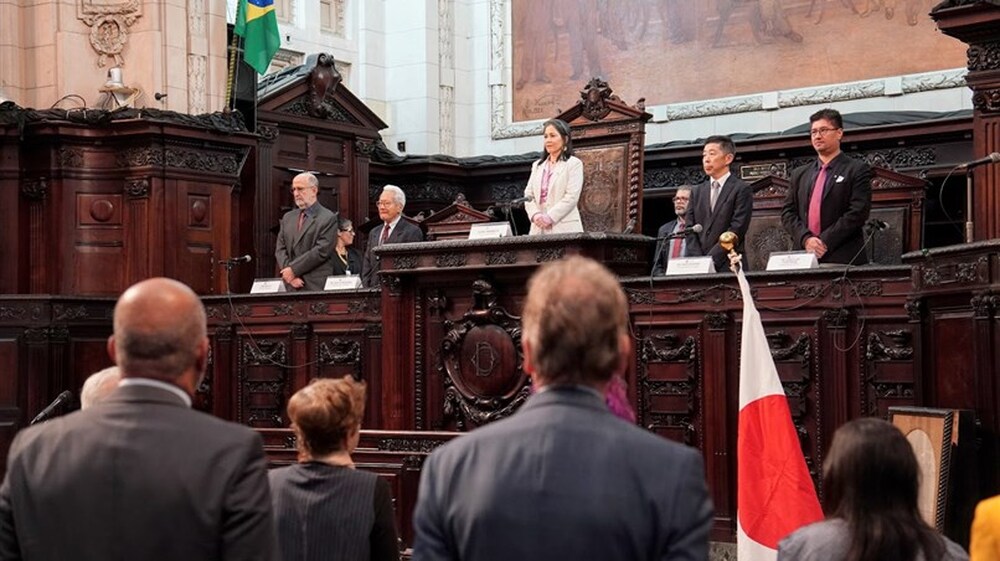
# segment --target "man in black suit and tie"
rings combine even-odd
[[[818,155],[816,162],[794,169],[791,175],[788,193],[782,211],[782,223],[797,247],[816,254],[820,263],[855,264],[867,264],[867,255],[864,249],[863,226],[867,220],[871,209],[871,168],[863,161],[849,157],[840,150],[843,133],[843,118],[837,110],[823,109],[810,116],[811,142]]]
[[[703,147],[703,168],[709,179],[694,189],[687,213],[687,228],[700,223],[702,232],[689,238],[686,253],[687,257],[712,256],[716,271],[726,271],[730,268],[727,252],[718,245],[720,234],[729,231],[738,235],[739,242],[735,249],[739,253],[743,253],[744,239],[751,220],[753,193],[748,183],[730,173],[730,166],[735,156],[735,145],[728,136],[709,136]]]
[[[124,292],[114,309],[114,334],[108,340],[108,351],[119,366],[122,378],[117,389],[106,399],[90,408],[22,430],[10,446],[6,476],[0,489],[0,559],[38,561],[76,560],[81,561],[132,560],[160,561],[271,560],[276,558],[266,465],[260,436],[248,427],[226,422],[191,408],[192,398],[204,375],[209,353],[205,311],[198,297],[188,287],[172,279],[158,278],[140,282]]]
[[[417,226],[406,220],[402,213],[406,203],[405,193],[399,187],[392,185],[385,185],[376,204],[380,218],[383,223],[372,230],[368,238],[368,242],[362,265],[362,282],[364,286],[369,287],[376,286],[376,274],[379,269],[379,261],[373,252],[374,248],[391,243],[406,243],[423,241],[424,237],[422,230]]]
[[[576,256],[543,265],[531,278],[522,316],[523,369],[533,379],[536,391],[514,416],[477,429],[434,451],[424,465],[414,517],[414,561],[446,560],[509,561],[600,559],[606,561],[707,560],[712,511],[700,454],[694,449],[672,442],[616,417],[606,406],[604,392],[611,378],[628,370],[632,341],[629,331],[627,298],[615,277],[603,266],[585,257]]]
[[[686,236],[682,235],[686,228],[686,214],[692,190],[690,186],[684,185],[676,190],[673,201],[676,218],[661,226],[657,234],[657,246],[658,250],[654,260],[652,271],[652,276],[663,276],[666,270],[667,263],[671,257],[676,258],[683,256],[687,245]],[[673,235],[680,236],[673,239],[666,238]]]
[[[332,254],[336,241],[338,216],[318,203],[318,181],[314,174],[306,172],[293,177],[292,192],[296,208],[286,213],[281,219],[275,254],[281,277],[289,289],[317,291],[323,290],[327,277],[333,274]]]

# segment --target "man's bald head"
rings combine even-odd
[[[192,392],[199,383],[206,364],[208,343],[206,333],[206,317],[204,308],[197,296],[189,287],[175,280],[164,278],[154,278],[137,283],[125,291],[117,302],[114,313],[114,333],[109,342],[109,350],[120,369],[123,378],[136,377],[153,378],[176,383]],[[195,374],[190,380],[181,381],[185,374]]]

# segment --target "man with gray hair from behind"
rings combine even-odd
[[[597,261],[577,256],[542,266],[530,279],[522,317],[523,370],[532,378],[536,391],[514,416],[484,426],[435,450],[424,464],[414,516],[414,560],[545,561],[560,559],[600,559],[605,561],[704,560],[708,558],[708,539],[713,516],[700,454],[695,449],[665,439],[614,416],[605,405],[604,392],[613,375],[627,372],[632,345],[626,296],[613,274]]]
[[[108,353],[120,368],[122,379],[117,389],[102,404],[27,428],[17,434],[9,450],[6,475],[0,490],[0,559],[100,561],[113,560],[180,561],[270,561],[277,558],[266,466],[261,437],[248,427],[230,423],[192,409],[192,399],[205,374],[209,349],[205,310],[196,293],[175,279],[153,278],[132,286],[121,295],[114,309],[113,334],[108,341]]]
[[[101,370],[93,374],[87,378],[82,387],[80,394],[80,401],[81,409],[86,409],[102,401],[106,398],[118,387],[120,379],[120,373],[117,366],[112,366]]]

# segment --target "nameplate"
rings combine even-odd
[[[771,252],[766,268],[767,271],[781,271],[807,269],[814,269],[819,267],[817,259],[814,253],[803,251],[795,251],[791,252]]]
[[[358,275],[333,275],[326,278],[324,289],[326,291],[351,290],[356,290],[362,286],[361,280]]]
[[[467,240],[500,238],[511,236],[511,231],[509,223],[505,222],[492,222],[488,223],[480,223],[472,224]]]
[[[253,294],[260,294],[283,293],[287,291],[284,283],[281,278],[269,279],[255,279],[252,285],[250,293]]]
[[[716,272],[712,257],[707,256],[701,257],[672,258],[668,260],[665,275],[685,275],[708,274]]]

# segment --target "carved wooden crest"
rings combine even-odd
[[[611,112],[611,108],[607,102],[612,100],[621,102],[620,98],[614,94],[608,83],[594,76],[588,83],[580,93],[581,97],[582,115],[592,121],[598,121],[604,118]]]
[[[331,115],[335,109],[332,101],[333,93],[342,80],[342,76],[334,66],[335,62],[333,55],[325,53],[319,53],[316,59],[315,65],[308,78],[308,111],[310,115],[323,119]]]
[[[522,367],[520,318],[509,314],[498,302],[494,288],[488,281],[481,279],[473,283],[474,304],[458,322],[445,321],[444,326],[447,331],[442,341],[438,369],[444,380],[445,389],[444,412],[445,418],[454,420],[459,429],[467,429],[509,416],[526,400],[530,393],[530,382]]]

